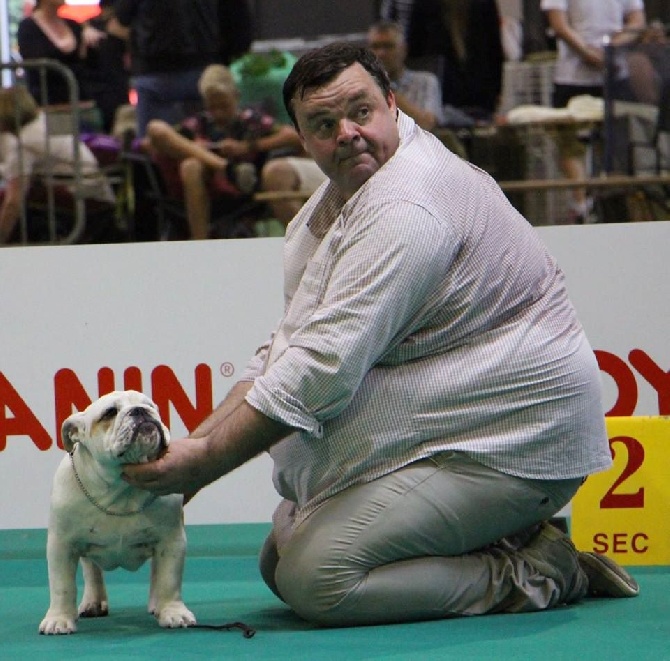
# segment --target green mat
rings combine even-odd
[[[217,625],[240,620],[258,631],[253,638],[245,639],[240,630],[162,630],[147,613],[148,565],[133,574],[121,570],[107,574],[111,614],[105,618],[80,620],[78,633],[68,636],[41,636],[36,631],[48,605],[47,569],[44,550],[46,535],[44,530],[0,531],[0,660],[18,660],[103,659],[148,660],[226,659],[336,661],[489,659],[494,660],[657,661],[670,660],[670,618],[667,611],[670,591],[670,567],[632,568],[641,586],[641,596],[630,600],[587,600],[580,604],[540,613],[465,618],[401,625],[339,629],[318,629],[299,619],[266,588],[258,574],[256,556],[268,528],[264,523],[220,526],[188,526],[189,545],[183,590],[184,600],[201,623]]]

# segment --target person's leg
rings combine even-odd
[[[200,240],[208,238],[209,234],[210,211],[211,205],[208,184],[208,170],[198,158],[185,158],[180,165],[180,174],[184,189],[184,197],[188,223],[192,239]]]
[[[304,158],[285,157],[271,159],[266,162],[261,173],[261,189],[266,192],[291,192],[296,193],[296,197],[279,198],[269,202],[274,217],[286,226],[298,212],[306,200],[326,178],[325,176],[312,159]]]
[[[559,144],[559,167],[565,178],[575,181],[580,181],[587,178],[586,159],[586,147],[580,142],[576,133],[571,131],[572,135],[564,144]],[[584,224],[590,213],[591,207],[586,188],[581,187],[572,188],[571,201],[567,221],[571,224]]]
[[[581,139],[577,130],[569,126],[558,128],[556,142],[559,156],[558,163],[561,171],[565,178],[575,181],[579,181],[588,177],[586,163],[587,147]],[[577,187],[571,190],[571,202],[567,222],[580,224],[586,222],[590,214],[592,205],[585,188]],[[603,97],[602,87],[583,87],[567,85],[554,85],[553,106],[559,108],[564,108],[573,97],[580,95]]]
[[[275,193],[294,192],[300,191],[300,180],[296,171],[285,158],[275,158],[266,162],[261,173],[261,187],[263,191]],[[299,210],[304,202],[303,196],[297,198],[289,197],[284,199],[280,198],[269,201],[270,206],[273,216],[286,226]]]
[[[197,159],[210,168],[215,169],[225,169],[227,165],[227,160],[219,156],[210,150],[182,135],[170,125],[162,120],[153,119],[149,122],[146,128],[146,137],[148,141],[150,150],[174,159],[193,158]]]
[[[576,551],[556,543],[557,562],[565,562],[567,578],[557,571],[541,573],[531,561],[533,545],[541,547],[541,556],[555,540],[537,539],[530,544],[531,556],[514,550],[513,544],[491,545],[502,538],[518,533],[551,517],[572,498],[582,480],[555,482],[523,480],[490,469],[458,453],[449,452],[407,467],[375,481],[347,489],[322,505],[293,531],[284,543],[282,516],[275,517],[273,535],[268,539],[261,560],[261,572],[269,586],[302,617],[321,624],[334,626],[375,624],[497,612],[545,609],[580,596],[585,590],[585,579],[578,566]]]

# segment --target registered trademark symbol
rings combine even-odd
[[[221,374],[225,377],[230,377],[235,373],[235,369],[232,363],[228,362],[225,362],[221,364],[220,370]]]

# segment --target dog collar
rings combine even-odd
[[[140,508],[126,512],[117,512],[109,509],[103,506],[96,501],[85,487],[77,471],[74,458],[75,447],[69,454],[75,478],[82,492],[93,506],[103,513],[110,516],[127,517],[137,515],[144,511],[157,499],[158,495],[152,495]]]

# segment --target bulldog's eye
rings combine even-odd
[[[115,407],[110,407],[104,412],[100,418],[100,421],[106,421],[111,420],[115,418],[119,410]]]

